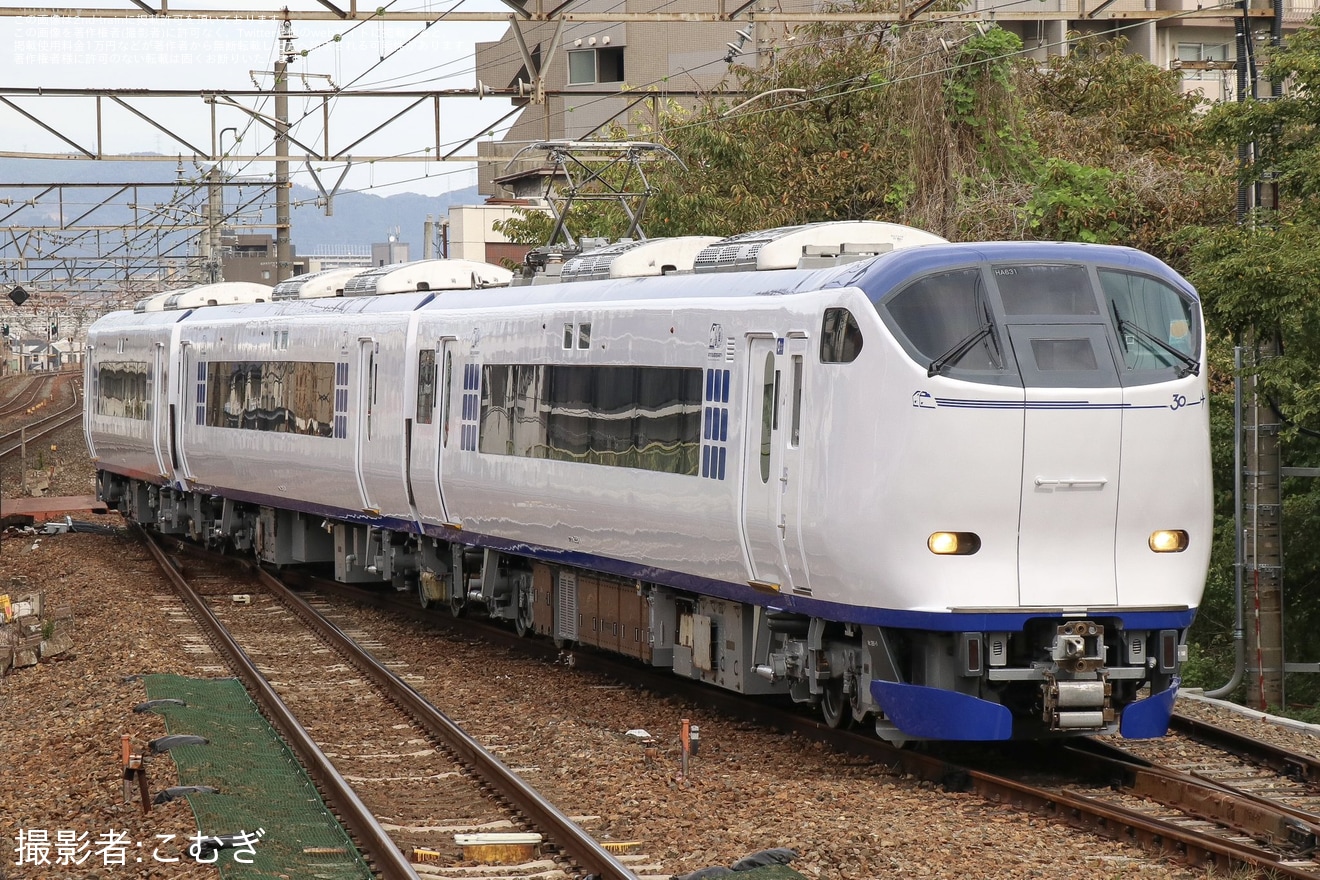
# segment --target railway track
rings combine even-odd
[[[72,386],[74,390],[73,399],[69,405],[62,407],[51,406],[33,410],[35,417],[20,427],[0,433],[0,460],[13,455],[21,450],[25,441],[29,443],[49,435],[67,426],[81,421],[83,400],[79,384],[75,381]],[[16,403],[0,406],[0,419],[12,419],[32,409],[36,400],[54,400],[46,395],[50,389],[49,380],[42,379],[23,389],[20,393],[26,403],[20,404]]]
[[[1103,836],[1136,843],[1153,853],[1185,864],[1228,872],[1262,873],[1274,877],[1320,878],[1320,863],[1313,858],[1320,833],[1320,798],[1320,761],[1176,714],[1170,737],[1160,741],[1124,741],[1121,749],[1099,740],[1078,739],[1054,745],[1025,744],[1020,748],[968,748],[937,746],[898,750],[864,732],[830,729],[816,719],[763,701],[749,700],[590,650],[569,652],[567,659],[579,670],[596,672],[749,722],[770,726],[954,790],[972,791],[990,801],[1038,813]],[[444,627],[454,623],[447,611],[421,608],[411,596],[370,591],[305,577],[306,585]],[[482,640],[548,659],[564,653],[549,642],[520,638],[511,630],[469,621],[463,624],[468,636],[477,625]],[[1193,741],[1199,752],[1181,763],[1166,756],[1185,754]]]
[[[527,639],[506,628],[465,620],[460,631],[489,643],[542,659],[563,661],[582,671],[596,672],[751,723],[772,727],[954,790],[974,792],[988,801],[1039,814],[1103,836],[1135,843],[1164,858],[1220,871],[1286,877],[1320,877],[1320,863],[1314,859],[1320,819],[1313,811],[1320,803],[1320,761],[1178,715],[1170,737],[1152,742],[1124,741],[1121,749],[1099,740],[1075,740],[1055,745],[1025,744],[1024,749],[936,747],[897,750],[867,733],[830,729],[818,720],[764,701],[748,700],[590,650],[563,651],[546,640]],[[365,590],[288,572],[286,578],[310,588],[447,628],[457,624],[447,609],[422,609],[413,596]]]
[[[55,377],[55,373],[50,375],[32,376],[22,380],[17,390],[0,402],[0,419],[6,419],[26,412],[47,398],[47,392]]]
[[[283,734],[374,867],[385,878],[417,876],[404,851],[424,851],[450,862],[462,857],[437,843],[435,828],[534,830],[544,836],[543,848],[557,856],[546,868],[569,866],[602,878],[635,878],[632,871],[431,704],[396,672],[378,661],[351,637],[265,571],[251,570],[258,591],[235,582],[194,553],[185,566],[171,564],[164,551],[148,538],[148,544],[178,591],[277,728]],[[318,718],[317,731],[334,731],[338,742],[319,746],[295,720],[294,716]],[[181,567],[208,579],[207,596],[199,595],[178,571]],[[250,596],[250,604],[233,604],[235,592]],[[389,828],[376,818],[377,813],[390,816]]]

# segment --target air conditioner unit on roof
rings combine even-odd
[[[876,221],[836,221],[783,227],[739,234],[716,242],[702,251],[695,260],[694,271],[699,273],[821,267],[869,257],[895,249],[933,243],[945,243],[946,239],[912,227]]]
[[[564,263],[561,275],[562,281],[578,281],[613,278],[656,276],[681,272],[690,272],[697,254],[720,238],[698,235],[637,241],[622,241],[575,256]]]

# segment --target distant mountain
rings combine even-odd
[[[6,217],[4,227],[48,226],[81,218],[80,225],[112,226],[133,224],[135,216],[142,222],[177,223],[195,219],[205,205],[205,185],[199,186],[204,170],[185,160],[181,174],[176,165],[165,161],[85,161],[0,159],[0,217]],[[478,204],[482,201],[475,186],[433,197],[414,193],[402,193],[383,197],[367,193],[343,193],[333,199],[333,215],[328,217],[316,203],[319,192],[296,184],[292,189],[292,240],[298,253],[311,253],[323,247],[369,247],[397,231],[399,240],[411,244],[411,258],[421,258],[424,223],[428,215],[439,220],[451,205]],[[239,188],[225,187],[226,211],[241,208],[231,224],[236,227],[274,220],[273,195],[258,196],[258,186]],[[41,188],[15,187],[16,183],[97,183],[180,184],[176,191],[153,186],[119,193],[113,188],[66,190],[66,202],[62,207],[56,193],[42,194]],[[38,199],[36,206],[14,209],[33,197]],[[93,210],[94,203],[108,199],[110,203]],[[255,202],[244,210],[239,199]],[[72,204],[68,193],[77,193],[77,202]],[[177,238],[188,237],[181,233],[165,233]],[[173,204],[175,191],[183,195]],[[330,186],[335,178],[323,179]]]
[[[298,253],[309,252],[322,246],[363,245],[386,241],[388,234],[398,231],[400,241],[411,244],[411,258],[421,258],[424,235],[424,222],[428,216],[440,220],[451,205],[478,204],[483,201],[475,186],[434,197],[411,193],[405,193],[384,197],[358,193],[338,195],[333,199],[333,216],[326,217],[323,209],[311,203],[319,194],[296,184],[293,189],[293,200],[309,202],[292,211],[293,241]]]

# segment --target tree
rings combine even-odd
[[[1021,44],[1014,35],[994,27],[983,34],[965,25],[917,25],[899,31],[887,25],[819,23],[803,28],[792,47],[761,67],[736,69],[739,91],[761,97],[734,105],[720,98],[694,112],[668,116],[657,134],[686,161],[688,173],[659,177],[653,224],[656,234],[688,233],[725,234],[770,226],[838,219],[879,219],[903,222],[943,234],[953,233],[963,188],[976,178],[1019,170],[1032,160],[1020,109],[1012,93],[1013,59]]]
[[[1209,148],[1201,131],[1200,96],[1180,92],[1180,74],[1157,67],[1127,52],[1124,39],[1104,40],[1092,37],[1075,42],[1066,55],[1053,55],[1044,67],[1024,66],[1019,77],[1033,137],[1042,158],[1034,170],[1023,216],[1033,237],[1121,243],[1149,251],[1179,264],[1181,232],[1186,226],[1228,222],[1232,215],[1232,186],[1227,174],[1230,151]]]

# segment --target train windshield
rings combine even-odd
[[[1166,282],[1136,272],[1071,263],[1045,264],[998,263],[938,272],[917,279],[881,301],[879,311],[909,355],[928,370],[928,374],[1002,385],[1111,384],[1116,374],[1120,385],[1148,384],[1199,372],[1200,332],[1196,303]],[[1077,369],[1041,368],[1042,375],[1024,375],[1021,357],[1003,356],[1007,346],[1027,345],[1026,339],[1014,341],[1014,327],[1020,336],[1028,326],[1039,328],[1032,332],[1032,353],[1046,364],[1092,359],[1115,363],[1083,381]],[[1078,328],[1072,335],[1047,329]]]
[[[1193,304],[1168,285],[1150,277],[1122,271],[1099,269],[1098,276],[1119,341],[1124,363],[1128,370],[1139,372],[1164,372],[1171,368],[1195,372],[1199,361],[1200,333]]]
[[[918,280],[887,301],[884,307],[899,329],[908,350],[926,367],[930,376],[939,373],[964,377],[974,375],[979,381],[998,382],[1004,378],[1004,365],[994,318],[980,268],[975,267],[927,276]]]

